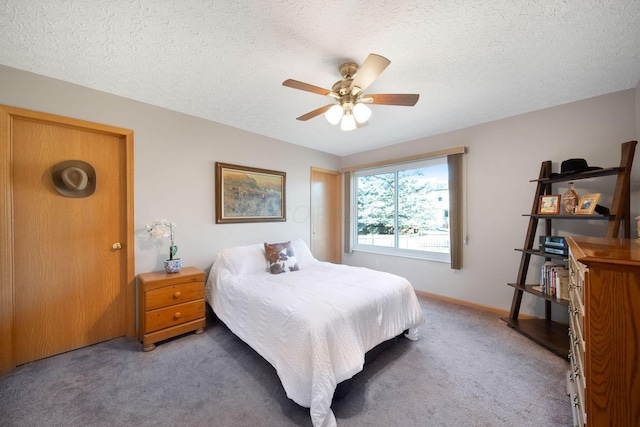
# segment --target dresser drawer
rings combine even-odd
[[[580,305],[584,305],[584,285],[585,281],[586,267],[581,263],[576,260],[573,254],[570,254],[570,263],[569,267],[570,271],[570,279],[569,290],[575,292],[575,297],[577,301]]]
[[[204,282],[191,282],[189,283],[183,283],[156,289],[146,292],[145,296],[146,302],[145,310],[147,311],[195,300],[204,298]]]
[[[152,332],[177,325],[204,317],[205,314],[204,299],[192,301],[150,311],[145,314],[146,333]]]
[[[579,336],[582,341],[584,338],[584,306],[580,302],[579,297],[575,291],[571,291],[569,297],[569,306],[568,310],[570,319],[570,323],[573,329],[575,329],[575,335]]]
[[[571,371],[567,373],[567,393],[570,397],[571,406],[573,422],[572,427],[584,427],[586,416],[583,408],[584,402],[578,394],[576,389],[577,385],[574,379]]]
[[[570,361],[570,370],[568,374],[569,384],[571,387],[571,402],[574,421],[575,425],[582,427],[586,418],[585,413],[586,409],[585,404],[585,391],[586,383],[584,366],[583,362],[584,358],[583,345],[584,344],[580,336],[580,332],[574,330],[574,322],[571,318],[571,329],[570,336],[571,340]]]
[[[574,329],[574,323],[571,319],[571,326],[570,339],[571,337],[570,353],[571,371],[576,381],[580,386],[580,394],[583,396],[586,383],[584,364],[585,350],[584,352],[585,343],[579,330]]]

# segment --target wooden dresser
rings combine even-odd
[[[569,353],[571,365],[567,381],[573,412],[574,425],[595,427],[606,426],[640,426],[640,244],[639,240],[580,237],[568,237],[570,275],[571,273],[569,311],[571,348]]]
[[[143,345],[144,352],[155,349],[155,343],[182,334],[193,331],[197,334],[203,333],[206,321],[204,295],[205,272],[193,267],[184,267],[179,273],[152,272],[138,275],[139,327],[139,338]]]

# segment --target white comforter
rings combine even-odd
[[[255,261],[255,250],[260,251],[260,244],[222,251],[215,260],[207,283],[207,299],[213,310],[232,332],[243,340],[274,366],[288,397],[301,406],[309,407],[313,425],[317,427],[336,426],[336,421],[330,407],[336,385],[363,370],[365,352],[410,328],[410,337],[415,339],[418,332],[414,328],[425,321],[413,288],[407,280],[395,275],[363,268],[319,262],[308,253],[301,257],[299,271],[274,275],[261,268],[259,272],[241,265],[242,260]],[[309,250],[303,241],[295,241],[296,254]]]

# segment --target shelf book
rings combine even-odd
[[[541,273],[540,286],[533,288],[548,296],[554,296],[560,299],[569,300],[569,270],[563,265],[548,261],[541,266]]]

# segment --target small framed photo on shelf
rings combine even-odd
[[[595,193],[593,194],[588,194],[581,197],[578,205],[576,209],[576,214],[580,214],[589,215],[593,213],[601,194],[599,193]]]
[[[560,206],[560,201],[561,195],[557,194],[553,195],[541,195],[539,201],[538,210],[538,214],[555,215],[559,214]]]

